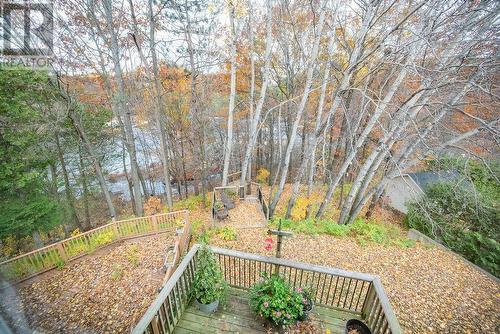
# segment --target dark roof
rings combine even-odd
[[[425,191],[432,185],[436,183],[443,182],[451,182],[456,183],[460,181],[460,176],[457,172],[451,171],[444,171],[434,172],[424,172],[410,173],[408,174],[423,191]]]

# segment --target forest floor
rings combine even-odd
[[[238,201],[236,207],[233,209],[229,210],[229,216],[223,221],[218,225],[225,226],[231,226],[237,228],[262,227],[266,227],[266,220],[261,208],[260,203],[255,199],[248,200],[242,200]]]
[[[26,328],[36,329],[39,333],[127,333],[137,323],[156,296],[165,275],[161,270],[167,246],[173,242],[173,236],[168,233],[130,240],[98,250],[93,254],[70,263],[60,270],[54,270],[41,275],[18,286],[13,296],[4,296],[9,319],[15,318],[16,328],[22,328],[19,332],[32,332]]]
[[[324,234],[313,235],[300,233],[296,233],[292,238],[285,239],[282,251],[283,258],[348,270],[379,275],[401,326],[406,333],[500,333],[500,284],[463,261],[451,252],[419,243],[412,244],[408,247],[385,243],[381,244],[372,242],[362,243],[354,236],[337,237]],[[237,240],[229,241],[214,233],[210,239],[210,243],[221,247],[270,256],[274,256],[275,249],[267,252],[264,247],[268,228],[238,229],[235,224]],[[399,230],[400,236],[405,237],[407,232],[401,225],[402,216],[390,210],[377,207],[371,221],[378,224],[389,225]],[[201,209],[191,211],[192,220],[198,222],[196,230],[201,231],[209,226],[210,218],[209,209]],[[277,216],[283,215],[291,188],[287,186],[283,197],[276,210]],[[327,211],[327,217],[333,219],[338,213],[336,204],[332,204]],[[311,203],[315,208],[320,203],[321,197],[313,194]],[[268,188],[264,188],[265,193],[269,193]]]
[[[400,323],[406,333],[500,333],[500,284],[464,262],[448,251],[418,243],[405,246],[389,243],[361,242],[356,236],[348,235],[341,237],[323,234],[294,233],[293,237],[285,239],[281,253],[284,258],[354,271],[379,275]],[[163,234],[158,236],[138,239],[102,249],[89,256],[69,264],[61,270],[54,270],[18,286],[17,297],[4,296],[18,317],[18,324],[23,327],[23,322],[43,333],[127,333],[138,321],[155,297],[163,279],[161,269],[165,248],[172,242],[171,235]],[[235,227],[236,240],[223,240],[221,235],[214,233],[210,235],[210,243],[221,247],[270,256],[274,256],[274,250],[264,250],[267,227],[245,228],[256,223],[256,216],[260,220],[259,208],[251,203],[242,202],[230,212],[230,219],[219,225]],[[388,225],[398,230],[397,237],[404,237],[407,231],[401,226],[402,216],[392,211],[377,207],[371,221],[383,225]],[[212,226],[210,207],[190,206],[190,219],[193,223],[195,237]],[[315,208],[321,200],[318,189],[308,201],[299,200],[299,210],[292,213],[297,216],[303,215],[305,205],[309,203]],[[276,211],[277,216],[283,216],[290,190],[288,185]],[[335,219],[338,212],[336,203],[332,203],[327,211],[326,218]],[[264,186],[264,193],[268,194],[270,190]]]

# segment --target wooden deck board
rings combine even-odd
[[[224,308],[220,307],[218,311],[212,314],[206,314],[198,310],[193,303],[186,309],[175,329],[174,334],[202,333],[266,333],[266,327],[263,320],[253,313],[248,305],[248,298],[245,290],[230,288],[227,298],[227,303]],[[338,310],[334,308],[316,306],[313,310],[311,317],[312,320],[321,326],[323,331],[329,330],[331,334],[343,334],[345,323],[348,319],[355,318],[360,318],[359,314],[348,312],[344,310]]]

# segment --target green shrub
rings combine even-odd
[[[196,236],[196,240],[198,243],[205,244],[210,244],[211,234],[209,230],[205,230]]]
[[[220,269],[217,263],[214,255],[210,248],[204,245],[198,250],[197,257],[197,269],[194,277],[193,286],[193,294],[197,301],[203,304],[209,304],[217,300],[223,300],[227,289],[227,284],[224,280]]]
[[[407,226],[418,230],[432,238],[443,243],[453,250],[461,254],[467,259],[495,275],[500,276],[499,264],[500,260],[499,238],[497,224],[500,219],[499,209],[487,198],[467,187],[462,187],[446,182],[433,185],[426,192],[424,197],[420,200],[409,204],[409,210],[404,222]]]
[[[355,236],[355,237],[376,243],[383,244],[387,244],[390,240],[388,232],[386,227],[378,224],[370,223],[365,222],[363,219],[357,219],[350,227],[350,231],[351,235]]]
[[[396,226],[381,224],[371,221],[366,222],[358,217],[352,225],[341,225],[331,220],[318,220],[312,219],[295,221],[287,219],[281,219],[282,229],[309,235],[326,234],[338,237],[343,237],[350,236],[356,238],[360,245],[364,246],[369,242],[387,245],[394,245],[402,247],[412,247],[414,244],[401,235],[400,231]],[[279,223],[279,219],[275,219],[270,222],[273,227],[278,227]]]
[[[221,210],[224,208],[224,204],[222,202],[218,201],[217,200],[214,204],[214,207],[216,211]]]
[[[133,265],[135,267],[139,265],[138,247],[136,244],[134,244],[127,248],[126,253],[125,255],[129,263]]]
[[[36,268],[32,265],[25,259],[19,259],[19,260],[12,262],[8,264],[2,268],[2,272],[7,280],[19,279],[23,277],[36,271]]]
[[[220,237],[223,240],[227,241],[231,241],[236,240],[237,237],[236,230],[234,227],[224,227],[216,229],[216,235]]]
[[[61,270],[65,267],[66,263],[64,260],[60,259],[58,259],[55,263],[56,269]]]
[[[342,237],[347,236],[350,231],[350,226],[348,225],[341,225],[333,221],[329,220],[322,221],[322,223],[324,227],[326,235],[327,234],[339,237]]]
[[[223,191],[228,197],[234,201],[238,199],[239,198],[239,194],[238,194],[237,190],[229,188],[230,189],[224,189]]]
[[[294,291],[288,283],[284,281],[281,277],[275,274],[269,276],[265,273],[262,273],[261,280],[251,287],[249,293],[249,304],[252,310],[261,316],[273,322],[279,326],[287,326],[295,323],[304,312],[304,306],[308,301],[298,291]]]
[[[86,243],[82,240],[80,242],[69,245],[66,250],[68,256],[71,257],[85,253],[89,252],[89,248]]]
[[[187,198],[176,202],[173,204],[174,210],[179,210],[183,209],[194,210],[200,208],[203,204],[203,199],[202,195],[192,195]]]
[[[113,270],[112,275],[111,273],[111,277],[113,280],[117,280],[120,279],[123,275],[124,269],[123,265],[119,264],[113,264],[112,268]]]
[[[101,246],[108,244],[112,242],[116,239],[116,234],[112,231],[108,231],[110,232],[102,232],[96,235],[94,233],[90,239],[89,250],[92,251]]]

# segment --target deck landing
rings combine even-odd
[[[227,304],[225,308],[220,307],[216,313],[208,315],[200,311],[191,303],[183,314],[181,319],[175,328],[174,334],[195,333],[266,333],[268,332],[263,320],[256,316],[250,309],[248,303],[248,296],[245,290],[230,288],[227,298]],[[339,334],[344,332],[345,322],[349,319],[355,318],[360,319],[359,314],[338,310],[333,308],[316,306],[313,310],[310,320],[317,324],[323,333]]]

